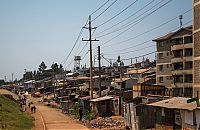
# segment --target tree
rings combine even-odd
[[[41,65],[40,63],[38,70],[39,68],[39,71],[43,73],[44,71],[47,67],[43,61],[42,60]]]
[[[58,65],[59,64],[55,63],[51,65],[51,68],[54,73],[54,74],[58,74],[59,70]]]
[[[60,63],[59,70],[61,74],[64,70],[63,69],[63,65],[61,64]]]

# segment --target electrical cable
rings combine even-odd
[[[168,21],[161,24],[155,27],[144,32],[133,37],[126,40],[111,44],[107,46],[103,46],[106,47],[108,47],[114,45],[119,45],[125,42],[127,42],[136,38],[138,38],[138,37],[150,32],[163,26],[169,23],[178,18],[180,17],[178,16],[175,17],[169,20]],[[181,14],[183,15],[191,11],[193,9],[189,9],[191,10],[188,10]],[[152,40],[147,40],[149,41],[145,41],[144,43],[151,41]],[[127,48],[127,49],[131,49],[129,48],[131,47]],[[137,43],[136,47],[138,45]],[[142,42],[141,44],[143,44]]]
[[[119,0],[116,0],[112,3],[102,12],[91,21],[92,22],[96,20],[98,18],[104,13],[113,5]]]
[[[170,0],[168,1],[162,5],[158,8],[146,15],[140,19],[139,18],[138,22],[127,29],[121,32],[116,36],[107,41],[100,45],[102,45],[102,46],[108,43],[114,39],[118,37],[129,30],[136,25],[142,21],[147,17],[151,15],[152,14],[166,5],[172,1],[174,0]]]
[[[103,23],[97,26],[98,28],[102,26],[110,21],[115,18],[128,9],[135,4],[138,0],[135,0],[134,2],[129,5],[124,9],[114,16]]]
[[[119,21],[119,22],[104,30],[96,34],[97,36],[102,33],[113,28],[114,27],[124,22],[135,15],[136,14],[144,9],[156,0],[153,0],[146,5],[141,8],[137,11],[135,12],[131,15],[124,19],[125,20]],[[99,29],[100,26],[101,25],[97,26]]]
[[[89,15],[91,15],[95,14],[95,13],[108,3],[110,0],[107,0],[106,2],[102,4],[99,8],[94,11],[92,11],[94,12]]]
[[[71,50],[63,62],[63,66],[64,65],[70,56],[76,45],[83,32],[83,30],[85,29],[81,28],[80,32]],[[87,25],[89,18],[86,22],[87,23],[83,26]]]

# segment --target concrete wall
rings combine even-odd
[[[194,7],[193,12],[193,31],[194,39],[193,37],[194,45],[194,49],[193,47],[194,53],[193,51],[194,57],[193,56],[194,63],[193,61],[194,71],[193,86],[194,86],[193,93],[193,97],[197,97],[196,96],[200,97],[200,0],[193,0],[193,9]]]

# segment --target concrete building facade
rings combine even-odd
[[[157,52],[157,58],[156,69],[157,67],[156,74],[156,84],[160,85],[164,85],[164,86],[169,89],[166,91],[166,95],[175,96],[183,96],[192,97],[193,79],[193,62],[192,58],[193,54],[193,47],[192,30],[192,26],[182,28],[175,32],[169,33],[166,35],[161,37],[154,40],[152,40],[156,42]]]
[[[193,56],[193,61],[194,71],[193,86],[194,86],[193,91],[193,97],[200,97],[200,0],[193,0],[193,38],[194,44],[193,51],[194,49]]]

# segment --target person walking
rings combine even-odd
[[[29,101],[28,106],[30,109],[31,104]]]
[[[82,119],[83,113],[83,108],[81,107],[79,107],[79,121],[83,120]]]

